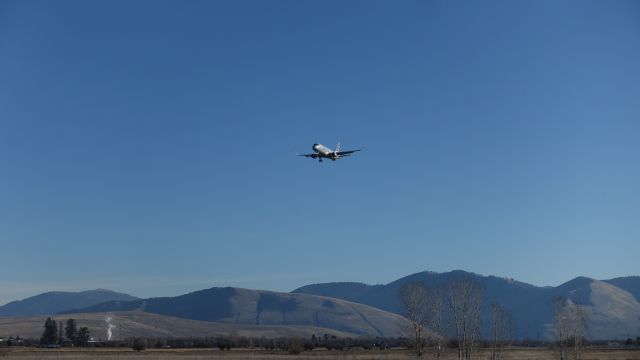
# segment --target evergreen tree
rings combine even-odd
[[[65,334],[66,338],[75,343],[75,341],[78,335],[77,325],[75,320],[73,319],[68,319],[66,323],[65,332]]]
[[[89,329],[86,327],[80,327],[77,332],[77,335],[75,340],[75,344],[78,346],[86,346],[91,338]]]
[[[57,340],[58,336],[57,332],[58,330],[56,323],[56,321],[48,317],[45,322],[44,327],[44,331],[41,338],[41,344],[48,345],[55,344]]]

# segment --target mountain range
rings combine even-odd
[[[554,297],[565,297],[578,304],[584,305],[590,310],[590,336],[595,339],[624,338],[637,336],[640,332],[640,276],[626,277],[602,281],[583,277],[579,277],[555,287],[540,287],[507,278],[480,275],[459,270],[444,273],[426,272],[416,273],[402,278],[385,285],[370,285],[346,282],[317,284],[304,286],[292,292],[329,296],[365,304],[402,315],[403,311],[398,294],[401,287],[406,283],[421,282],[431,288],[446,285],[449,281],[465,277],[470,279],[483,288],[484,319],[488,318],[488,307],[491,302],[497,302],[511,311],[515,326],[515,334],[518,338],[543,339],[549,337],[549,325],[552,321],[553,313],[551,302]],[[490,324],[484,323],[483,327],[486,333]]]
[[[326,333],[341,336],[405,336],[409,323],[402,317],[403,311],[398,294],[402,285],[413,282],[421,282],[432,288],[445,285],[454,279],[469,278],[483,288],[483,311],[487,319],[489,303],[496,302],[511,311],[515,326],[515,336],[519,338],[544,339],[549,338],[549,325],[552,321],[551,299],[560,296],[587,307],[590,313],[590,338],[601,339],[634,337],[640,335],[640,277],[632,276],[601,281],[580,276],[556,287],[540,287],[507,278],[488,276],[457,270],[445,273],[423,272],[413,274],[384,285],[371,285],[354,282],[322,283],[304,286],[289,293],[233,288],[211,288],[178,296],[143,299],[106,290],[95,290],[76,293],[51,292],[0,306],[0,335],[4,335],[3,329],[29,329],[26,324],[41,323],[43,315],[66,314],[62,317],[85,318],[96,331],[104,332],[104,314],[120,320],[126,329],[136,329],[146,336],[162,336],[173,332],[173,336],[207,334],[243,333],[252,335],[269,336],[288,334]],[[484,332],[488,330],[488,323],[483,323]],[[169,325],[176,324],[175,330]]]
[[[358,336],[379,336],[384,337],[401,336],[409,325],[406,319],[399,315],[378,309],[367,305],[355,303],[340,299],[308,294],[287,293],[226,287],[202,290],[175,297],[164,297],[126,301],[112,301],[81,309],[70,311],[66,313],[96,313],[137,311],[194,320],[240,325],[297,326],[310,326],[330,329]]]

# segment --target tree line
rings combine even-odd
[[[411,325],[411,339],[410,344],[418,357],[422,356],[427,348],[431,348],[436,359],[440,359],[447,348],[455,348],[459,360],[470,360],[479,346],[488,347],[490,351],[490,360],[501,360],[504,348],[513,343],[514,323],[511,312],[499,303],[491,302],[485,309],[482,304],[484,289],[469,277],[453,279],[443,285],[431,289],[421,282],[407,283],[400,288],[399,295],[405,314]],[[566,298],[553,298],[554,318],[552,333],[555,340],[553,344],[559,351],[560,360],[581,360],[581,351],[588,333],[589,312],[585,306],[579,305]],[[483,334],[481,324],[487,324],[488,332]]]
[[[63,329],[63,324],[62,322],[58,325],[54,319],[49,317],[45,320],[43,333],[40,339],[40,345],[48,346],[55,345],[64,345],[68,343],[74,346],[87,346],[92,338],[88,327],[78,327],[77,322],[71,318],[67,320]]]
[[[417,356],[421,357],[428,346],[432,347],[436,359],[443,358],[447,343],[451,343],[455,346],[459,360],[470,360],[480,340],[481,310],[483,289],[470,279],[466,277],[449,281],[446,285],[434,288],[430,288],[421,282],[407,283],[400,288],[400,299],[405,311],[405,317],[410,321],[412,337],[411,346],[415,351]],[[491,305],[492,313],[492,347],[491,360],[499,360],[502,348],[508,343],[512,329],[512,322],[510,312],[496,303]]]
[[[358,337],[354,338],[350,337],[341,338],[327,334],[321,335],[313,335],[309,337],[288,337],[268,338],[264,337],[256,338],[242,336],[224,335],[205,337],[175,338],[136,338],[140,347],[145,348],[217,348],[221,350],[229,350],[235,348],[251,348],[287,352],[294,354],[319,348],[324,348],[329,350],[372,349],[387,349],[395,347],[406,347],[408,343],[406,338]],[[131,339],[123,341],[122,346],[135,345],[135,340],[132,344]]]

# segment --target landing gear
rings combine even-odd
[[[319,158],[319,162],[322,162],[323,161],[322,158]]]

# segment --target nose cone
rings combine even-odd
[[[313,150],[315,151],[319,150],[318,149],[319,144],[318,143],[314,143],[312,147]]]

